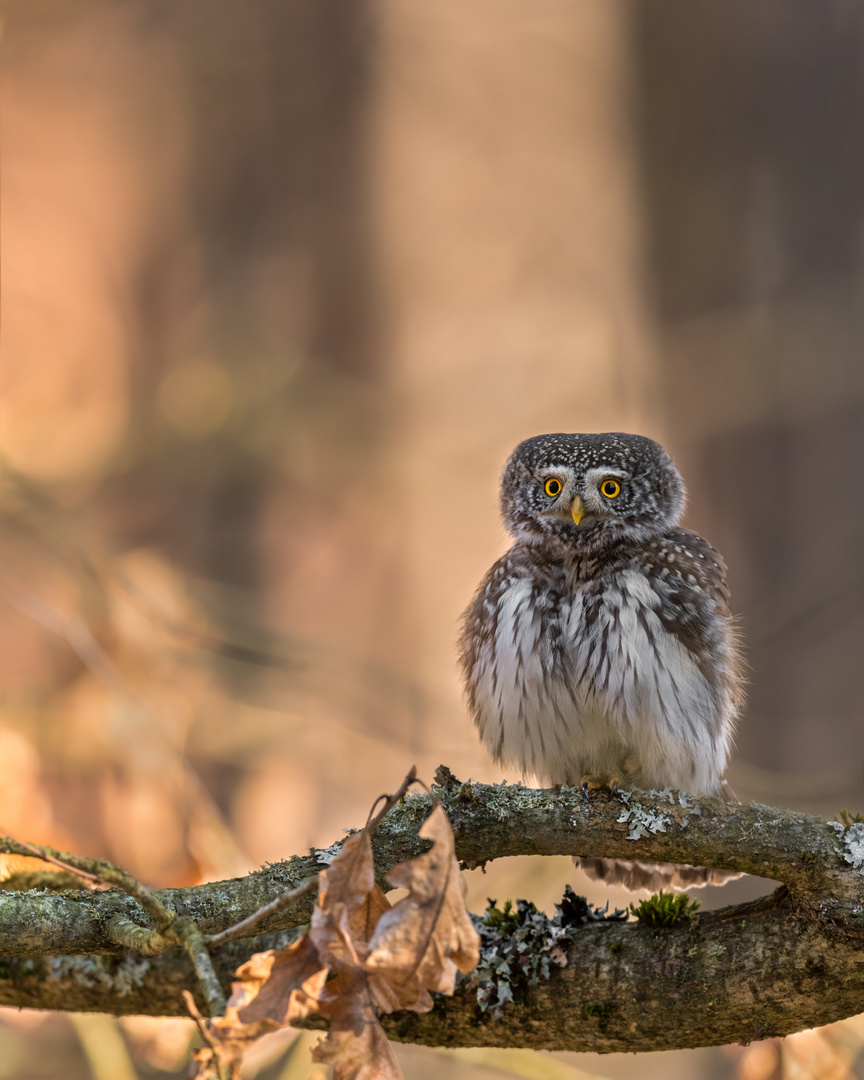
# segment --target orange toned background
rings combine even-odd
[[[0,825],[24,837],[115,860],[156,886],[234,875],[342,834],[415,763],[426,780],[443,761],[461,778],[502,779],[475,737],[460,699],[452,649],[460,610],[506,540],[496,516],[497,475],[510,449],[525,436],[551,430],[638,430],[666,443],[692,491],[688,521],[725,551],[751,669],[750,703],[729,777],[739,796],[834,816],[841,807],[864,810],[864,559],[864,363],[864,147],[857,135],[864,98],[864,12],[843,1],[711,0],[437,0],[254,0],[6,0],[2,46],[2,533],[0,537]],[[862,1077],[863,1025],[855,1021],[777,1043],[646,1056],[450,1055],[399,1047],[406,1076],[666,1077],[751,1080]],[[182,1076],[190,1032],[185,1022],[61,1016],[0,1011],[0,1079]],[[598,903],[608,897],[561,860],[521,860],[467,875],[471,907],[518,894],[550,909],[568,880]],[[287,1080],[320,1073],[286,1037],[261,1047],[248,1076]],[[749,880],[700,898],[712,907],[771,888]]]

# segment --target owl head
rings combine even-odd
[[[501,481],[501,507],[504,524],[516,538],[531,542],[553,537],[583,551],[605,547],[625,537],[644,540],[661,533],[677,523],[683,509],[685,494],[680,474],[663,448],[648,437],[621,433],[587,434],[556,433],[533,437],[519,444],[506,464]]]

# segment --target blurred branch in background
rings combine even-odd
[[[68,658],[56,672],[54,683],[42,686],[43,701],[65,697],[73,722],[63,729],[57,750],[66,759],[86,764],[89,757],[108,759],[113,767],[104,780],[103,797],[115,804],[118,784],[134,802],[136,789],[145,800],[158,803],[165,826],[175,815],[174,836],[166,830],[160,839],[167,864],[162,872],[188,874],[191,863],[183,871],[181,859],[193,859],[212,873],[241,872],[249,866],[183,749],[191,702],[178,695],[176,649],[165,655],[153,627],[127,602],[111,580],[111,561],[102,553],[102,570],[72,541],[63,542],[63,517],[55,511],[48,519],[51,531],[45,529],[46,500],[42,498],[39,517],[22,513],[21,499],[7,497],[15,476],[6,470],[2,499],[4,568],[0,577],[0,599],[25,618],[62,639],[80,663],[80,670],[69,669]],[[150,595],[191,621],[197,617],[174,583],[153,560],[136,568],[148,578]],[[140,868],[142,858],[129,848],[136,843],[133,831],[114,819],[115,835],[104,835],[101,843],[117,848],[122,859]],[[96,715],[76,717],[83,726],[75,725],[76,709],[97,710]],[[108,645],[104,647],[90,627],[91,619]],[[90,811],[88,823],[92,831],[99,818]],[[103,827],[110,830],[112,822],[108,817]],[[187,849],[181,856],[177,841]]]

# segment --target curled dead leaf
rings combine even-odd
[[[312,1061],[333,1066],[332,1080],[403,1080],[402,1074],[389,1041],[379,1023],[375,1021],[365,1026],[359,1034],[349,1031],[331,1032],[312,1049]]]
[[[318,1001],[328,976],[328,968],[319,962],[317,951],[305,935],[284,949],[255,954],[236,971],[238,981],[234,982],[224,1015],[213,1017],[206,1027],[206,1044],[194,1055],[190,1076],[202,1080],[218,1080],[239,1077],[242,1057],[251,1042],[263,1035],[296,1022],[319,1010]]]
[[[239,1076],[239,1063],[246,1045],[261,1035],[316,1013],[331,1021],[328,1034],[313,1050],[314,1061],[334,1066],[333,1080],[402,1080],[398,1064],[377,1018],[376,1009],[427,1011],[433,1006],[430,991],[452,994],[457,971],[469,972],[478,962],[480,939],[465,909],[464,887],[455,854],[452,830],[443,808],[436,803],[419,836],[434,841],[430,852],[394,868],[387,877],[392,885],[408,889],[408,895],[392,906],[376,883],[369,830],[350,835],[319,880],[319,892],[309,931],[287,948],[257,954],[239,969],[225,1016],[212,1019],[209,1026],[210,1046],[199,1051],[200,1079]]]
[[[330,1019],[330,1027],[325,1037],[312,1050],[313,1061],[334,1066],[333,1080],[403,1080],[391,1047],[378,1020],[370,991],[369,978],[361,967],[345,968],[328,982],[321,996],[320,1013]]]
[[[425,854],[395,867],[386,878],[391,885],[408,889],[408,894],[381,916],[377,923],[364,965],[366,970],[377,977],[372,984],[377,1004],[384,1010],[407,1009],[420,1012],[429,1011],[433,1003],[428,991],[453,994],[457,970],[468,973],[478,963],[480,940],[465,907],[465,888],[456,858],[452,829],[443,808],[437,803],[420,831],[420,837],[433,840],[433,848]]]
[[[360,966],[368,951],[368,943],[381,916],[390,910],[389,900],[374,881],[374,865],[370,838],[367,830],[349,836],[327,870],[321,873],[318,901],[314,910],[309,935],[322,961],[338,972],[342,966]]]
[[[271,950],[255,955],[236,971],[239,981],[233,984],[233,989],[224,1020],[235,1019],[249,1032],[260,1027],[260,1034],[288,1025],[318,1011],[320,996],[328,977],[328,967],[321,964],[318,953],[306,934],[284,950]]]

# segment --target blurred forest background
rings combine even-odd
[[[691,495],[687,520],[725,553],[753,677],[730,779],[739,796],[827,815],[864,808],[864,139],[864,5],[848,0],[434,0],[6,0],[3,6],[2,225],[3,386],[0,608],[0,825],[27,839],[115,860],[154,885],[182,885],[235,874],[337,838],[415,763],[426,780],[443,761],[461,778],[503,779],[478,743],[461,703],[452,650],[460,611],[506,541],[497,519],[497,474],[516,442],[543,431],[635,430],[662,440],[683,470]],[[864,1018],[778,1042],[644,1056],[453,1054],[397,1047],[407,1077],[659,1077],[686,1080],[838,1080],[863,1076]],[[182,1076],[191,1033],[186,1021],[59,1016],[0,1010],[0,1079],[128,1080]],[[567,881],[600,903],[607,897],[562,859],[525,859],[467,875],[471,907],[518,894],[550,910]],[[248,1074],[268,1080],[323,1075],[288,1034],[263,1045]],[[712,907],[771,888],[750,880],[700,898]]]

